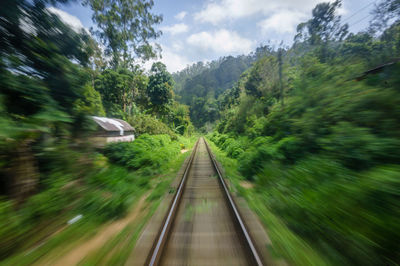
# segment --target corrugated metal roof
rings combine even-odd
[[[120,119],[102,117],[92,116],[93,120],[102,128],[106,131],[119,132],[120,132],[120,135],[124,135],[124,131],[134,131],[134,128],[125,121]]]

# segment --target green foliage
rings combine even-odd
[[[191,119],[196,127],[200,127],[205,125],[208,121],[213,122],[218,118],[218,108],[216,100],[212,97],[203,98],[201,97],[193,97],[192,101],[190,105],[191,110],[190,113]]]
[[[25,0],[1,2],[0,15],[0,182],[1,187],[0,210],[0,260],[17,252],[21,253],[15,260],[19,264],[36,261],[56,242],[60,244],[64,230],[53,239],[53,233],[78,213],[83,214],[82,224],[90,221],[94,224],[122,216],[144,190],[148,188],[149,176],[157,174],[181,153],[177,134],[189,134],[191,127],[187,107],[173,102],[171,92],[160,120],[146,114],[151,104],[147,90],[149,79],[138,67],[132,64],[133,57],[145,59],[155,56],[155,50],[149,46],[149,40],[161,35],[152,26],[161,22],[161,17],[149,13],[154,1],[84,1],[95,10],[94,19],[98,24],[98,32],[106,48],[107,57],[103,57],[99,44],[84,30],[78,32],[62,22],[59,17],[51,12],[51,5],[71,2],[67,0],[43,0],[35,1]],[[110,157],[119,162],[118,153],[125,159],[123,166],[109,164],[106,157],[99,155],[82,137],[93,132],[87,118],[91,115],[106,116],[125,118],[141,133],[169,134],[155,137],[144,135],[138,138],[133,145],[110,151]],[[160,86],[168,85],[168,91],[172,92],[172,81],[164,66],[164,72],[153,71],[152,86],[157,85],[158,78],[168,77]],[[111,54],[113,70],[106,68]],[[38,253],[44,239],[48,247]],[[33,246],[35,255],[25,251]],[[156,193],[161,194],[167,182]],[[134,156],[129,161],[125,154]],[[186,145],[190,144],[180,139]]]
[[[153,27],[162,22],[162,16],[149,13],[154,4],[152,0],[120,0],[116,1],[96,0],[85,0],[84,3],[92,8],[94,13],[92,19],[97,25],[98,30],[95,31],[96,35],[101,39],[106,48],[104,52],[112,57],[112,61],[110,62],[114,69],[121,67],[127,68],[132,67],[135,57],[147,60],[156,57],[156,52],[149,42],[151,39],[155,39],[161,35],[161,32],[156,31]]]
[[[341,0],[337,0],[331,3],[327,2],[318,4],[316,6],[312,11],[312,18],[306,22],[302,23],[297,26],[297,34],[294,39],[297,42],[301,41],[309,43],[311,45],[318,45],[317,53],[321,61],[325,61],[332,56],[332,52],[329,50],[328,43],[336,41],[342,41],[348,33],[348,24],[340,25],[341,16],[336,15],[337,9],[341,7]]]
[[[146,114],[137,114],[137,115],[130,117],[129,117],[127,121],[132,125],[134,125],[136,134],[139,135],[145,134],[156,135],[165,134],[169,135],[172,139],[176,139],[176,134],[164,123],[153,116]]]
[[[168,161],[179,153],[180,149],[179,144],[171,139],[168,135],[159,135],[151,136],[147,134],[143,134],[133,142],[127,143],[122,143],[110,144],[105,148],[104,153],[111,161],[123,166],[125,166],[134,169],[145,167],[159,167],[164,163]]]
[[[247,143],[247,149],[238,160],[238,169],[247,178],[255,182],[255,188],[250,193],[251,204],[264,206],[285,223],[292,232],[304,239],[316,250],[325,256],[327,263],[338,264],[336,263],[371,265],[394,262],[399,260],[398,245],[399,229],[398,216],[400,209],[397,203],[399,192],[398,174],[400,170],[397,165],[378,166],[366,171],[353,171],[344,166],[339,162],[327,156],[304,156],[294,164],[288,165],[284,153],[291,154],[291,146],[298,141],[292,138],[285,138],[275,144],[272,137],[259,137]],[[214,133],[209,137],[223,149],[241,141],[230,138],[226,135],[221,135]],[[300,262],[301,258],[292,254],[291,259],[296,263]],[[289,241],[289,239],[280,239],[273,242],[273,246],[280,245],[280,241]],[[285,246],[286,249],[295,248],[301,248]]]
[[[223,93],[237,82],[240,76],[251,64],[257,56],[261,56],[265,52],[260,50],[256,56],[251,55],[234,57],[230,56],[221,58],[206,64],[200,62],[192,65],[173,75],[176,85],[176,93],[180,96],[178,100],[182,103],[190,106],[190,117],[193,123],[196,128],[201,128],[208,123],[214,123],[219,117],[219,103],[217,100]],[[225,95],[224,104],[226,106],[233,101],[228,95]],[[236,90],[230,94],[236,98],[240,91]]]
[[[292,163],[308,152],[314,153],[321,151],[343,161],[348,166],[363,162],[361,168],[376,162],[397,162],[398,158],[397,152],[388,151],[389,146],[397,147],[398,123],[397,112],[398,101],[397,92],[394,88],[397,81],[384,81],[386,74],[394,77],[392,73],[397,73],[398,65],[386,69],[384,74],[380,77],[374,77],[372,85],[372,79],[356,84],[352,81],[341,81],[338,77],[344,69],[340,67],[327,69],[325,65],[312,63],[311,59],[306,59],[305,67],[299,77],[292,81],[298,89],[293,91],[284,107],[277,104],[270,107],[260,99],[242,98],[238,111],[224,121],[224,126],[221,132],[240,134],[246,133],[252,138],[259,136],[273,136],[275,144],[290,136],[291,141],[280,148],[287,161]],[[267,110],[267,114],[264,118],[262,112],[257,111],[257,104],[263,105]],[[373,111],[369,108],[373,106]]]
[[[173,142],[168,135],[158,135],[152,136],[145,134],[131,143],[124,143],[110,144],[104,152],[109,158],[94,152],[87,153],[70,149],[64,143],[57,146],[52,145],[44,149],[37,155],[40,172],[40,185],[37,192],[20,205],[6,198],[0,198],[0,236],[3,240],[0,246],[0,257],[4,258],[23,248],[32,244],[25,243],[41,233],[41,225],[63,223],[78,214],[82,214],[84,222],[91,221],[96,224],[125,215],[128,209],[139,196],[150,188],[150,183],[152,176],[171,171],[171,163],[178,164],[173,166],[172,176],[174,177],[176,169],[183,162],[175,160],[180,156],[181,145],[189,148],[194,141],[183,138]],[[169,182],[162,181],[153,194],[152,199],[158,199],[167,189]]]
[[[49,12],[44,6],[46,1],[9,1],[2,5],[1,11],[0,34],[2,39],[0,49],[0,83],[2,104],[6,113],[15,123],[17,127],[22,129],[20,133],[29,131],[62,131],[71,126],[75,128],[80,127],[81,113],[84,109],[84,105],[97,104],[95,99],[85,99],[89,95],[87,84],[89,77],[83,69],[88,63],[89,53],[84,47],[89,37],[85,32],[76,32],[66,25],[55,15]],[[24,138],[27,136],[15,134],[14,137]],[[30,23],[34,23],[34,28],[27,29]],[[101,111],[101,107],[97,105],[97,110]]]
[[[367,168],[377,163],[386,163],[399,161],[400,155],[392,150],[397,150],[400,146],[400,142],[398,139],[390,138],[380,138],[374,134],[367,128],[356,127],[347,122],[339,122],[338,124],[332,127],[332,133],[325,138],[321,139],[321,145],[331,156],[343,161],[343,164],[350,168],[361,169]]]
[[[273,97],[278,98],[279,90],[278,64],[277,58],[272,56],[263,58],[257,61],[251,69],[249,76],[245,85],[246,93],[253,96],[258,97],[262,96],[266,98]]]
[[[191,66],[174,75],[174,78],[184,74],[189,76],[185,80],[181,90],[178,94],[182,97],[181,101],[185,104],[190,104],[192,96],[201,97],[205,97],[208,95],[213,96],[215,100],[222,92],[234,85],[244,71],[249,67],[253,60],[250,56],[246,57],[244,56],[234,57],[230,56],[228,57],[220,58],[219,60],[211,62],[207,67],[202,65],[201,70],[195,71],[192,75],[190,68],[196,68],[197,65]]]
[[[373,265],[398,261],[400,255],[397,251],[398,225],[396,217],[400,210],[396,200],[398,193],[394,188],[399,186],[396,176],[400,169],[396,166],[379,167],[370,171],[358,173],[350,171],[332,160],[309,158],[288,169],[271,164],[265,166],[265,170],[259,173],[257,181],[259,192],[273,212],[280,216],[292,230],[307,240],[334,263]],[[302,222],[307,219],[307,223]]]
[[[97,191],[93,191],[93,192],[86,194],[83,200],[82,199],[82,204],[81,208],[83,212],[88,213],[93,213],[95,218],[101,221],[105,221],[123,216],[127,212],[127,207],[126,199],[120,195],[115,196],[114,194],[110,195],[106,193]]]
[[[347,24],[340,26],[340,21],[341,17],[336,15],[337,9],[341,7],[341,0],[337,0],[332,3],[323,3],[317,4],[315,8],[312,11],[312,18],[308,21],[299,25],[297,29],[297,36],[294,38],[297,40],[301,38],[306,41],[309,41],[313,45],[319,44],[333,40],[342,40],[348,32],[347,30],[348,26]]]
[[[346,40],[341,48],[341,53],[350,59],[353,60],[358,57],[361,60],[372,60],[373,56],[373,38],[370,34],[363,32],[360,33],[354,34],[355,33],[350,33]]]
[[[396,202],[399,190],[399,185],[396,178],[399,174],[400,105],[399,84],[400,63],[391,58],[399,51],[398,40],[400,29],[397,22],[391,25],[377,37],[365,32],[350,35],[343,41],[340,36],[345,33],[334,10],[341,2],[321,4],[313,11],[313,18],[299,28],[303,38],[283,53],[282,76],[285,99],[284,104],[279,103],[279,66],[276,54],[261,58],[242,76],[237,86],[247,92],[237,94],[231,102],[223,98],[220,113],[221,120],[210,138],[230,158],[236,158],[235,165],[244,178],[254,183],[254,189],[237,189],[248,196],[249,202],[268,223],[266,227],[276,226],[278,221],[286,226],[278,226],[273,244],[279,246],[293,264],[322,265],[312,261],[307,262],[292,250],[301,248],[300,243],[286,247],[284,243],[294,243],[289,239],[283,239],[281,235],[292,237],[287,231],[308,244],[327,264],[368,265],[398,264],[400,259],[398,239],[399,235],[399,206]],[[367,72],[365,71],[389,62],[386,66]],[[321,14],[327,14],[326,21],[321,18]],[[238,88],[232,87],[230,94]]]
[[[163,114],[165,111],[165,106],[171,102],[172,98],[172,91],[173,81],[171,75],[167,72],[166,67],[163,63],[159,62],[155,62],[152,66],[150,71],[149,82],[147,89],[147,94],[150,100],[152,111],[158,114]]]
[[[139,71],[133,72],[125,68],[120,68],[116,70],[111,70],[109,69],[105,70],[96,77],[94,86],[97,91],[101,93],[104,106],[109,116],[116,117],[123,117],[127,114],[131,114],[135,106],[135,101],[143,100],[148,81],[146,77]]]
[[[140,176],[134,175],[123,168],[112,166],[106,170],[97,172],[87,177],[86,181],[91,186],[98,189],[90,191],[84,195],[78,207],[82,213],[88,213],[94,215],[94,218],[103,221],[123,216],[126,212],[133,198],[132,192],[146,186],[148,183],[148,178]]]
[[[75,102],[74,107],[75,105],[75,110],[79,113],[83,113],[87,115],[104,116],[105,116],[105,112],[103,106],[100,93],[93,88],[93,87],[88,84],[84,87],[84,90],[83,94],[84,98],[83,99],[79,99]]]
[[[19,245],[21,244],[20,238],[30,230],[31,226],[28,224],[24,225],[23,222],[24,222],[21,215],[16,215],[13,206],[13,202],[2,199],[0,201],[0,233],[2,240],[0,247],[0,258],[3,258],[8,255]]]
[[[188,106],[179,103],[174,101],[171,105],[168,106],[168,108],[167,113],[164,115],[163,119],[170,127],[176,134],[185,135],[191,136],[190,135],[194,132],[193,127],[190,120],[189,114],[189,110]]]

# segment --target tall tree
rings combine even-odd
[[[393,22],[398,22],[400,17],[400,0],[386,0],[379,2],[375,7],[375,9],[371,12],[374,16],[370,24],[370,28],[369,29],[371,33],[378,33],[382,31],[386,28],[387,28],[389,23],[392,20],[396,20]]]
[[[147,83],[147,78],[139,71],[133,72],[125,68],[120,68],[117,70],[107,69],[98,76],[95,81],[95,89],[101,93],[103,102],[103,103],[109,116],[122,116],[121,111],[129,113],[133,109],[134,102],[141,92],[145,90]]]
[[[168,71],[167,72],[166,67],[162,62],[157,62],[152,65],[150,72],[149,83],[147,89],[147,94],[150,100],[153,111],[161,115],[165,110],[166,105],[172,100],[173,92],[172,94],[173,81],[172,77]]]
[[[263,97],[267,99],[273,98],[280,99],[280,88],[279,63],[277,58],[273,56],[265,57],[256,62],[249,72],[248,78],[244,85],[246,94],[258,97]]]
[[[327,55],[328,43],[332,41],[339,41],[343,40],[348,33],[348,24],[341,25],[340,21],[342,17],[336,14],[337,9],[341,7],[341,0],[337,0],[332,3],[323,3],[317,4],[315,8],[312,11],[312,18],[306,22],[302,23],[297,26],[297,33],[294,39],[296,43],[297,42],[307,42],[312,45],[319,46],[321,47],[320,52],[320,59],[325,62]]]
[[[33,115],[51,106],[72,115],[73,105],[76,100],[82,98],[84,87],[88,77],[81,70],[77,63],[87,67],[89,57],[84,45],[88,37],[85,32],[77,33],[64,23],[55,15],[48,11],[45,4],[68,1],[27,1],[19,0],[17,1],[9,1],[0,8],[0,77],[0,87],[8,113],[20,117]]]
[[[75,133],[82,130],[83,112],[87,115],[89,111],[101,111],[101,106],[92,107],[98,103],[98,95],[86,85],[89,79],[83,70],[83,66],[87,66],[89,56],[84,44],[88,37],[84,32],[78,33],[65,24],[46,7],[50,4],[64,3],[68,0],[35,0],[7,0],[1,2],[0,11],[0,149],[2,163],[6,162],[7,171],[2,173],[1,186],[5,185],[7,193],[21,201],[33,192],[38,182],[38,175],[32,145],[43,140],[42,136],[56,140],[75,129]],[[89,98],[87,92],[91,94]]]
[[[111,56],[111,64],[114,69],[121,67],[132,67],[135,58],[139,58],[145,60],[156,57],[160,48],[157,44],[154,48],[149,41],[160,36],[162,32],[154,30],[154,25],[161,23],[162,19],[162,15],[156,15],[150,12],[154,4],[153,0],[85,0],[84,3],[90,6],[94,12],[92,19],[97,25],[98,29],[94,33],[99,37],[106,48],[105,51],[106,55]]]

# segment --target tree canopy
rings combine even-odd
[[[153,0],[84,0],[85,4],[89,5],[94,13],[92,19],[97,24],[98,30],[93,31],[100,39],[105,47],[105,51],[106,55],[111,57],[111,64],[114,69],[121,67],[133,67],[135,59],[139,59],[146,60],[157,57],[157,50],[159,50],[159,46],[153,47],[150,43],[151,39],[155,39],[161,35],[160,31],[155,30],[154,26],[162,22],[162,16],[153,14],[150,11],[154,4]]]
[[[341,16],[337,15],[337,11],[341,6],[341,0],[337,0],[331,3],[327,2],[318,4],[316,6],[312,11],[312,18],[306,22],[300,23],[297,27],[297,33],[294,39],[296,43],[300,41],[306,42],[312,45],[320,46],[320,58],[325,61],[328,54],[328,48],[329,42],[333,42],[342,41],[348,33],[348,24],[340,24]]]
[[[152,65],[150,72],[149,80],[149,84],[147,88],[147,93],[149,97],[151,106],[154,112],[159,112],[166,108],[165,107],[172,99],[173,94],[172,93],[172,89],[173,83],[172,76],[168,73],[164,64],[160,62],[157,62]]]

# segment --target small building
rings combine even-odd
[[[106,145],[107,143],[120,142],[130,142],[135,139],[134,132],[134,128],[124,120],[119,119],[102,117],[92,116],[93,121],[97,124],[97,129],[92,138],[91,138],[95,145],[100,147]]]

